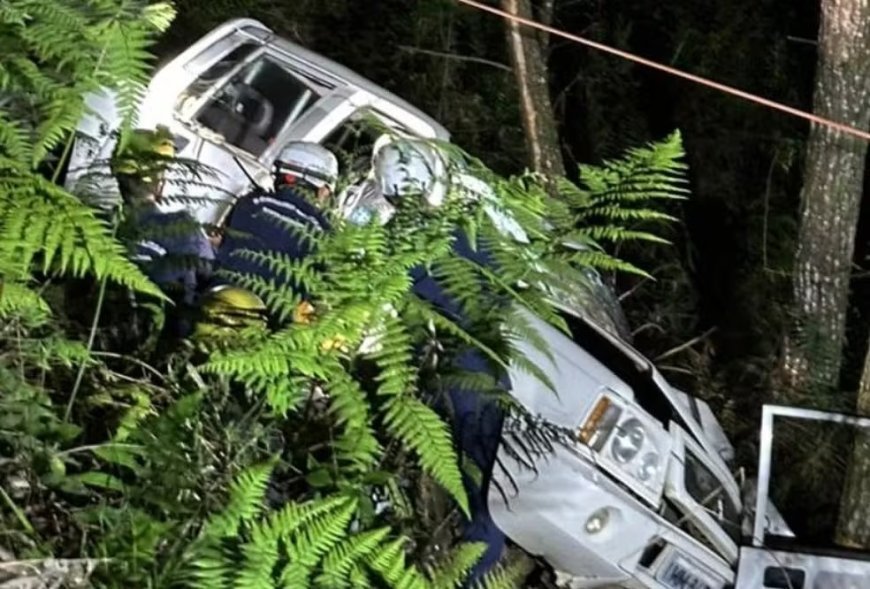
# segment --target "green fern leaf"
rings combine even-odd
[[[421,465],[457,502],[466,516],[469,512],[467,495],[463,486],[458,465],[458,458],[454,450],[448,426],[433,410],[415,398],[407,395],[400,395],[392,398],[388,401],[384,418],[388,431],[401,440],[416,453]]]
[[[431,575],[431,589],[453,589],[461,586],[470,571],[486,551],[487,545],[483,543],[465,543],[452,550],[447,559],[436,568]]]

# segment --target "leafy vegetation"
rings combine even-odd
[[[671,218],[658,212],[657,201],[685,196],[680,135],[676,134],[600,166],[582,168],[577,186],[564,181],[562,200],[554,200],[533,174],[502,179],[473,158],[471,169],[493,187],[498,207],[517,219],[530,241],[522,244],[498,230],[484,203],[460,198],[459,188],[436,215],[408,204],[386,227],[341,225],[327,235],[310,235],[317,253],[299,263],[272,254],[260,255],[275,271],[302,283],[313,296],[314,315],[307,322],[289,321],[301,300],[290,288],[240,275],[238,281],[261,295],[281,325],[269,331],[254,330],[198,346],[186,341],[165,342],[162,327],[172,309],[168,300],[127,257],[127,237],[118,230],[119,215],[106,216],[56,184],[62,167],[54,157],[69,151],[72,128],[85,110],[84,94],[104,86],[114,89],[127,120],[119,135],[124,142],[150,63],[149,46],[172,19],[172,7],[132,0],[9,1],[0,10],[0,41],[8,58],[0,68],[0,97],[5,106],[0,123],[0,317],[0,530],[0,553],[29,563],[27,571],[0,569],[0,576],[59,578],[68,586],[121,587],[456,587],[481,555],[481,546],[452,541],[432,547],[418,521],[436,495],[467,514],[468,500],[448,419],[435,409],[451,381],[491,395],[493,384],[450,369],[453,357],[470,346],[480,350],[496,365],[514,364],[537,371],[514,350],[515,337],[528,332],[518,314],[505,311],[520,304],[561,326],[547,299],[568,294],[587,304],[583,270],[643,272],[604,247],[628,241],[657,242],[656,225]],[[412,293],[410,270],[428,267],[462,308],[462,322],[440,313]],[[452,252],[457,227],[490,250],[496,267],[486,271]],[[525,573],[515,564],[493,572],[484,584],[491,588],[514,586]]]

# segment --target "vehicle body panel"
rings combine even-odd
[[[866,589],[870,584],[870,561],[846,556],[826,555],[803,552],[795,552],[748,546],[741,549],[736,589]]]
[[[691,561],[696,569],[716,581],[710,589],[722,589],[733,580],[733,571],[725,560],[666,521],[615,481],[599,470],[582,445],[572,449],[557,446],[551,454],[536,463],[537,473],[524,467],[502,448],[497,459],[505,468],[495,467],[492,486],[502,488],[506,496],[497,491],[490,491],[489,508],[495,524],[524,549],[544,559],[568,581],[567,586],[581,588],[613,587],[669,589],[667,585],[656,580],[674,552]],[[593,534],[586,532],[586,524],[596,511],[608,510],[609,521],[602,531]],[[649,549],[661,541],[669,550],[662,549],[656,557],[648,558]]]

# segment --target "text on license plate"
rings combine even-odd
[[[681,558],[673,558],[661,571],[658,576],[658,580],[671,589],[714,589],[714,587],[690,566],[685,565]]]

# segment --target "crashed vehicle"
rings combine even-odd
[[[518,369],[510,371],[511,393],[530,414],[573,433],[574,443],[554,444],[550,453],[527,460],[511,450],[512,437],[522,433],[505,430],[488,496],[489,511],[496,525],[521,548],[549,563],[569,588],[613,588],[724,589],[732,585],[741,535],[743,504],[741,489],[728,466],[735,453],[708,404],[671,386],[648,360],[611,332],[566,310],[562,315],[571,330],[569,335],[528,313],[529,320],[549,347],[548,353],[527,341],[519,345],[520,351],[550,378],[548,384]]]
[[[396,133],[449,141],[450,135],[444,127],[417,108],[347,68],[276,35],[262,23],[251,19],[234,19],[212,30],[154,73],[139,108],[136,126],[144,128],[168,127],[175,137],[177,156],[202,163],[219,174],[208,182],[217,188],[192,205],[190,199],[172,199],[186,192],[183,179],[168,177],[161,206],[168,211],[187,207],[202,224],[218,225],[231,206],[234,196],[245,194],[257,184],[270,187],[270,169],[279,149],[290,140],[315,141],[338,153],[369,157],[382,125]],[[115,133],[121,122],[114,95],[107,91],[88,96],[86,104],[91,112],[79,122],[64,184],[72,191],[86,175],[94,162],[107,161],[116,142]],[[114,191],[90,190],[110,195]]]
[[[790,407],[764,406],[757,479],[733,475],[734,450],[708,404],[671,386],[650,361],[615,334],[565,309],[562,315],[570,329],[570,336],[528,313],[528,318],[549,346],[549,355],[527,341],[519,346],[522,352],[547,374],[555,390],[518,368],[511,370],[512,394],[528,412],[571,433],[567,443],[555,443],[535,456],[516,450],[529,448],[520,429],[504,431],[487,503],[495,524],[514,542],[553,567],[561,587],[649,589],[854,589],[870,587],[869,555],[829,543],[824,546],[801,540],[786,522],[772,501],[774,418],[821,424],[847,424],[869,433],[870,419]]]

